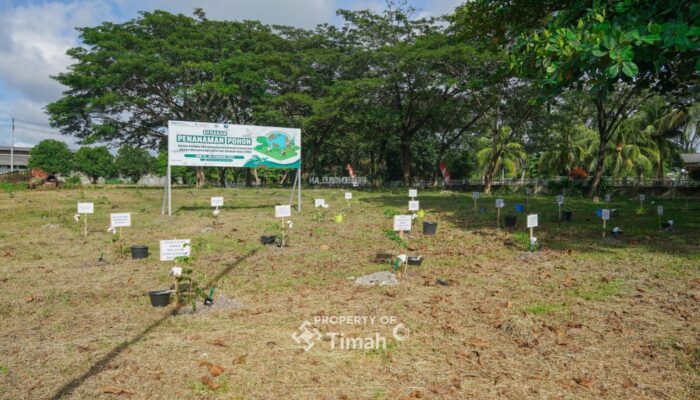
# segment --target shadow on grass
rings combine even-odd
[[[596,208],[605,208],[605,203],[594,203],[588,199],[567,196],[563,209],[572,211],[574,220],[570,222],[558,222],[558,209],[554,196],[538,196],[529,198],[529,212],[539,214],[539,226],[534,232],[548,247],[558,250],[576,250],[584,252],[611,253],[621,249],[637,247],[649,252],[660,252],[688,259],[700,259],[697,236],[700,231],[700,218],[692,208],[687,208],[683,199],[654,199],[660,204],[665,205],[665,213],[661,219],[657,219],[655,206],[649,202],[646,214],[637,216],[638,200],[619,198],[615,199],[609,206],[619,210],[617,216],[610,220],[607,228],[608,232],[614,226],[621,226],[624,232],[619,245],[602,242],[602,223],[596,216]],[[427,220],[435,219],[451,224],[454,228],[467,231],[496,229],[495,198],[504,198],[506,204],[500,214],[500,227],[504,226],[503,218],[507,215],[517,215],[517,228],[509,232],[525,231],[525,213],[516,214],[513,207],[517,203],[526,204],[525,196],[513,195],[486,195],[478,200],[477,208],[486,207],[487,213],[474,213],[474,203],[469,193],[438,194],[430,192],[420,192],[420,207],[428,212]],[[408,197],[401,195],[382,195],[363,199],[364,203],[396,208],[407,214]],[[658,223],[672,218],[676,223],[670,232],[660,230]]]
[[[153,322],[131,339],[120,344],[92,365],[89,370],[69,382],[57,390],[56,392],[50,399],[55,400],[59,400],[69,395],[76,389],[82,385],[88,379],[101,373],[111,361],[125,350],[140,341],[170,318],[177,315],[181,306],[171,310],[157,320]],[[257,253],[258,249],[253,249],[246,254],[240,257],[220,271],[207,285],[210,286],[214,284],[226,275],[234,268],[252,256]]]

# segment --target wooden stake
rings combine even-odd
[[[87,234],[88,228],[87,219],[87,215],[89,214],[84,214],[84,235],[86,238]]]
[[[497,229],[500,229],[500,207],[497,207]]]
[[[472,199],[474,200],[474,213],[477,214],[477,200],[476,198]]]
[[[602,237],[605,238],[606,234],[606,224],[607,220],[603,219],[603,230]]]

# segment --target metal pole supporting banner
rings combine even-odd
[[[164,182],[164,188],[163,195],[162,206],[161,215],[164,215],[165,213],[165,207],[167,199],[167,189],[168,191],[167,184],[167,168],[166,171],[166,182]]]
[[[301,171],[301,167],[299,167],[297,171],[298,185],[298,199],[297,208],[298,212],[301,212],[301,192],[302,182]]]
[[[291,189],[290,196],[288,204],[291,206],[293,201],[296,187],[297,183],[297,176],[294,176],[293,180],[293,184]]]
[[[172,216],[172,186],[171,181],[172,183],[171,174],[171,167],[169,162],[168,161],[167,172],[167,181],[168,209],[168,216]]]

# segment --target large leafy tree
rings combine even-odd
[[[155,158],[151,156],[146,149],[125,145],[118,150],[115,160],[115,164],[118,172],[123,176],[129,177],[134,184],[137,184],[143,176],[155,170],[157,165]]]
[[[50,174],[67,174],[71,172],[73,165],[73,154],[65,143],[57,140],[47,139],[40,142],[30,150],[28,168],[40,168]]]
[[[401,176],[406,185],[412,182],[412,142],[436,115],[434,106],[453,96],[456,90],[455,86],[445,84],[444,75],[434,68],[435,52],[434,42],[423,40],[426,36],[437,32],[439,28],[433,19],[412,18],[413,10],[390,7],[379,15],[368,10],[358,11],[339,10],[339,14],[345,19],[346,23],[343,28],[345,44],[356,54],[352,59],[355,71],[362,72],[346,87],[349,93],[355,95],[351,99],[356,103],[362,103],[356,109],[365,109],[369,106],[374,110],[362,118],[365,129],[371,130],[374,136],[389,135],[395,137],[399,152]]]
[[[74,169],[85,174],[90,178],[92,183],[96,184],[99,178],[102,177],[106,179],[111,177],[115,174],[116,170],[114,163],[114,158],[107,147],[103,146],[93,147],[84,146],[77,150],[73,158]]]
[[[67,70],[54,78],[68,88],[61,99],[46,106],[52,124],[66,134],[75,135],[86,143],[98,141],[126,144],[156,149],[162,146],[166,136],[167,120],[193,120],[198,121],[248,123],[254,121],[253,108],[266,93],[267,81],[261,72],[265,54],[283,47],[283,42],[269,27],[253,21],[237,22],[208,20],[201,10],[196,10],[196,18],[159,11],[141,13],[138,18],[119,24],[106,22],[98,26],[79,29],[83,46],[70,49],[67,54],[76,62]]]
[[[622,123],[644,103],[654,91],[684,90],[697,80],[700,61],[698,49],[700,4],[686,0],[657,1],[653,0],[608,0],[610,1],[578,2],[565,6],[548,3],[539,9],[539,18],[534,19],[535,24],[523,32],[517,51],[513,53],[513,66],[523,73],[539,75],[545,93],[556,92],[564,88],[579,87],[588,92],[596,110],[595,120],[599,138],[595,168],[590,192],[595,192],[604,171],[606,149]],[[511,9],[508,1],[494,1],[490,6],[506,14],[515,14],[519,10]]]

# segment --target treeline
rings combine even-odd
[[[156,173],[162,176],[165,168],[159,168],[158,160],[149,153],[146,149],[125,145],[118,149],[116,156],[112,155],[106,146],[82,147],[73,153],[64,142],[51,139],[47,139],[32,148],[28,164],[29,168],[40,168],[49,174],[56,175],[60,174],[66,176],[76,173],[82,173],[90,179],[93,184],[97,183],[100,177],[107,180],[121,176],[128,178],[135,184],[144,176],[151,173]]]
[[[209,20],[201,9],[192,17],[159,11],[141,13],[138,18],[121,24],[108,23],[80,29],[83,46],[68,51],[76,63],[55,78],[68,88],[63,97],[47,106],[52,125],[88,144],[102,142],[165,151],[167,120],[183,120],[298,127],[302,129],[302,163],[305,174],[313,176],[344,175],[347,164],[376,183],[391,180],[439,180],[439,161],[444,161],[453,178],[483,178],[488,192],[494,177],[589,176],[593,193],[603,177],[662,177],[679,167],[678,152],[694,152],[699,143],[697,80],[700,67],[698,49],[700,5],[688,0],[584,1],[475,0],[466,3],[444,18],[418,18],[416,10],[391,3],[384,12],[338,10],[344,22],[339,26],[324,24],[312,30],[258,23]],[[232,173],[222,170],[209,177],[223,182]],[[197,181],[207,180],[203,170],[198,171]],[[234,179],[245,179],[238,171]]]

